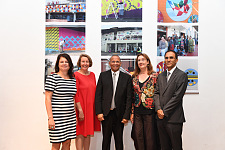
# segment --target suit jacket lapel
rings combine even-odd
[[[167,85],[167,71],[164,71],[162,74],[162,84],[163,89],[162,92],[163,90],[163,94],[165,90]]]
[[[109,81],[108,79],[109,85],[110,90],[111,88],[111,98],[113,95],[113,83],[111,70],[109,70],[108,73],[108,77]]]
[[[123,73],[120,71],[117,83],[115,94],[115,101],[116,99],[116,95],[118,88],[122,85],[120,84],[124,84],[122,82],[123,78],[122,80],[123,76]]]
[[[167,84],[163,92],[164,95],[164,93],[168,87],[171,83],[171,81],[172,83],[174,79],[175,79],[177,71],[178,71],[178,68],[176,68],[173,72],[168,82],[167,81],[167,77],[166,80]],[[166,73],[167,73],[167,72],[166,71]]]

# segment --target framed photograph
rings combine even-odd
[[[104,56],[110,56],[114,54],[116,54],[120,56],[135,56],[140,53],[142,52],[142,27],[120,27],[116,26],[104,25],[103,27],[102,25],[101,36],[101,55]]]
[[[45,54],[48,55],[57,55],[60,53],[67,53],[71,55],[74,55],[79,56],[80,54],[85,52],[85,26],[78,26],[75,25],[71,26],[46,26],[46,33],[45,50]]]
[[[101,16],[102,22],[142,22],[142,0],[102,0],[101,7]]]
[[[157,56],[164,56],[165,52],[168,50],[174,50],[180,56],[198,56],[198,25],[194,25],[186,24],[179,25],[175,24],[177,25],[158,25],[157,28]]]
[[[174,23],[178,22],[187,23],[198,23],[199,9],[199,0],[158,0],[158,22],[165,23]]]
[[[46,5],[45,9],[46,17],[46,22],[85,22],[86,4],[86,0],[46,0]]]

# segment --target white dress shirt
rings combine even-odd
[[[115,86],[113,88],[113,95],[112,99],[113,99],[112,102],[114,100],[115,103],[115,99],[114,98],[115,98],[115,94],[118,80],[120,71],[119,70],[115,72],[114,73],[111,69],[112,79],[113,81],[113,74],[115,73],[116,74],[115,77]],[[116,109],[116,104],[115,107]],[[114,109],[113,107],[112,109]]]
[[[167,78],[167,82],[168,82],[172,74],[176,68],[176,66],[173,68],[169,71],[168,71],[168,68],[167,71],[167,76],[168,74],[168,72],[171,72],[170,73],[169,77],[168,75]]]

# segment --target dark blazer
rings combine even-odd
[[[116,91],[115,96],[116,113],[118,118],[122,120],[122,119],[126,119],[129,120],[130,116],[132,97],[133,92],[132,87],[132,83],[131,76],[127,74],[120,71],[119,77],[118,79]],[[111,70],[104,72],[100,74],[97,85],[95,97],[95,108],[96,114],[102,114],[106,117],[110,111],[113,93],[113,84]]]
[[[167,71],[163,72],[164,73],[159,74],[158,78],[154,95],[155,107],[156,112],[157,110],[162,109],[164,113],[165,117],[169,123],[181,123],[185,122],[185,120],[183,108],[183,97],[187,87],[188,82],[188,78],[186,73],[182,71],[178,68],[176,68],[172,74],[167,84]]]

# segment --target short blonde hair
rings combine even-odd
[[[81,67],[80,63],[81,65],[81,58],[83,57],[87,57],[89,61],[89,67],[93,66],[92,65],[92,60],[90,56],[86,54],[81,54],[78,60],[77,65],[79,67]]]

